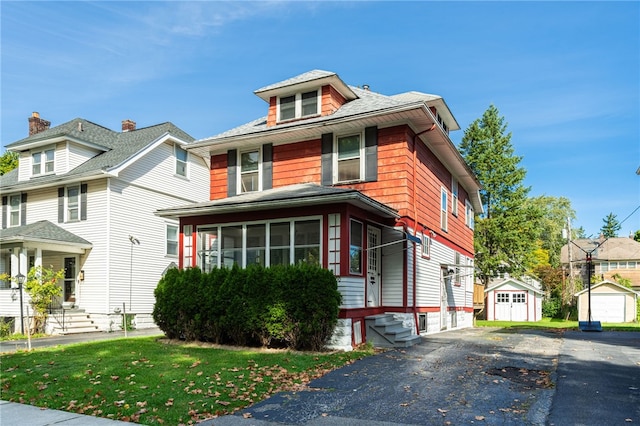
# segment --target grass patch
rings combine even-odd
[[[548,318],[544,318],[537,322],[521,322],[499,321],[476,320],[476,327],[496,327],[510,329],[560,329],[579,330],[578,321],[571,321],[559,319]],[[640,323],[602,323],[602,329],[608,331],[635,331],[640,332]]]
[[[183,344],[170,344],[160,341],[157,336],[110,340],[41,349],[36,351],[5,354],[0,357],[2,399],[42,407],[145,424],[194,424],[206,418],[232,413],[279,391],[301,388],[310,380],[362,357],[372,354],[372,350],[330,353],[302,353],[283,351],[231,350]]]

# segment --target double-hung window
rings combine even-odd
[[[32,175],[35,176],[52,173],[54,172],[54,168],[55,150],[52,148],[41,151],[32,152]]]
[[[240,152],[240,192],[244,193],[249,192],[260,191],[260,150],[256,150],[252,151]]]
[[[188,153],[185,149],[176,144],[174,147],[176,162],[176,167],[175,171],[176,175],[180,176],[187,177]]]
[[[178,245],[179,241],[178,236],[178,225],[168,224],[166,226],[166,254],[169,256],[178,256]]]
[[[458,216],[458,181],[454,178],[452,178],[452,192],[451,209],[452,213],[454,216]]]
[[[443,231],[447,231],[448,227],[448,223],[447,210],[448,210],[447,203],[448,203],[447,198],[448,200],[447,192],[445,188],[441,188],[441,228]]]
[[[361,180],[362,158],[362,134],[351,135],[338,137],[336,141],[336,165],[335,169],[337,173],[336,182],[345,182]]]
[[[9,196],[9,226],[19,226],[21,223],[21,195],[19,194]]]
[[[466,205],[465,219],[466,227],[467,225],[470,229],[474,229],[474,211],[472,205],[467,201],[466,200],[465,207]]]
[[[80,185],[66,187],[66,222],[78,221],[80,218]]]
[[[422,256],[426,258],[430,258],[431,242],[431,237],[427,235],[423,234],[422,237]]]
[[[314,116],[319,114],[319,90],[308,91],[310,92],[298,93],[292,95],[278,98],[278,121],[283,121],[306,117]]]

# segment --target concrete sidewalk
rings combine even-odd
[[[132,424],[119,421],[67,412],[58,410],[45,409],[29,405],[10,402],[0,400],[0,425],[26,425],[33,426],[56,425],[69,426],[67,425],[88,426],[99,426]]]

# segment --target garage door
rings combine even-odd
[[[604,322],[624,322],[624,295],[601,295],[592,293],[591,298],[591,304],[592,320]]]

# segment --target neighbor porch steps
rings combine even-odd
[[[421,336],[413,334],[413,329],[404,326],[402,321],[394,319],[393,314],[379,314],[377,315],[369,316],[365,318],[366,332],[366,340],[376,347],[400,348],[404,348],[412,346],[421,342]]]
[[[50,316],[51,323],[53,324],[52,334],[75,334],[99,331],[97,326],[91,318],[90,315],[83,310],[75,309],[66,309],[64,312],[64,317],[62,311]]]

